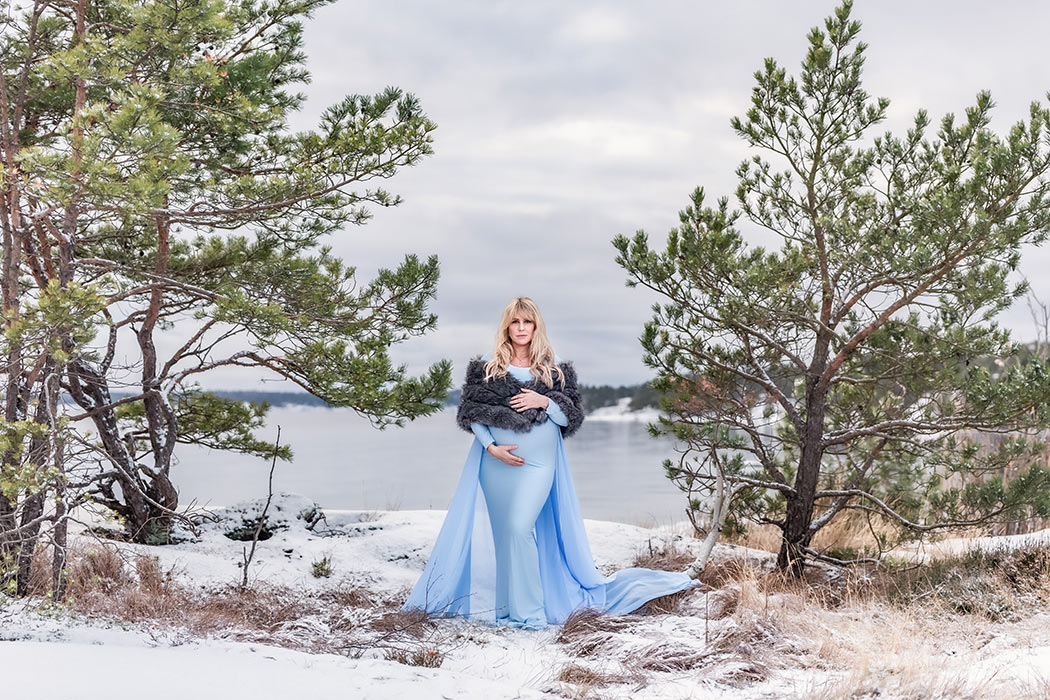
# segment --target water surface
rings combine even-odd
[[[260,436],[272,441],[280,424],[282,444],[290,444],[294,452],[294,462],[277,462],[273,489],[301,493],[330,509],[446,509],[452,496],[474,436],[456,427],[454,407],[407,424],[404,428],[375,429],[349,409],[295,406],[272,407]],[[684,519],[685,496],[663,475],[662,459],[673,456],[671,439],[650,439],[644,422],[585,420],[580,430],[564,442],[570,469],[574,478],[584,517],[647,525],[666,524]],[[181,445],[172,475],[184,505],[194,498],[201,504],[223,505],[266,495],[269,460]]]

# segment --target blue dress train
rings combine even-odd
[[[530,629],[562,623],[574,610],[585,607],[612,614],[630,613],[652,599],[700,584],[683,572],[670,572],[631,567],[604,578],[595,567],[566,458],[560,426],[569,422],[553,400],[547,410],[548,420],[524,433],[475,423],[471,427],[475,435],[457,489],[426,566],[401,610],[420,609],[437,616],[460,616]],[[522,466],[506,465],[484,449],[493,441],[498,445],[517,444],[512,452],[526,461]],[[531,377],[529,369],[511,365],[508,370],[524,383]]]

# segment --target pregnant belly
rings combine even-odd
[[[503,428],[491,427],[490,430],[497,445],[504,445],[515,444],[519,446],[511,451],[526,461],[525,466],[554,466],[559,426],[549,419],[542,424],[534,426],[527,432],[517,432]],[[486,452],[485,460],[497,460]]]

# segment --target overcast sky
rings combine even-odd
[[[313,128],[322,110],[349,93],[375,93],[392,84],[415,94],[436,124],[434,154],[387,184],[406,201],[398,208],[376,211],[374,220],[333,239],[334,249],[366,279],[379,267],[395,267],[407,252],[439,255],[442,277],[433,310],[439,317],[438,331],[398,346],[393,356],[417,371],[441,357],[454,360],[457,386],[467,358],[490,349],[500,311],[512,296],[530,296],[540,303],[556,352],[575,361],[583,383],[633,383],[650,379],[637,339],[655,298],[643,290],[624,287],[625,273],[614,263],[613,235],[644,229],[655,243],[662,243],[693,187],[704,185],[710,201],[735,191],[734,169],[750,152],[729,128],[729,119],[747,110],[755,72],[769,55],[795,73],[807,47],[806,32],[832,11],[833,2],[543,2],[343,0],[318,12],[305,26],[305,49],[313,79],[305,108],[292,123],[296,129]],[[869,46],[864,80],[867,92],[892,100],[885,128],[903,132],[918,107],[926,107],[936,120],[947,111],[961,113],[980,89],[990,89],[998,105],[994,125],[1002,133],[1050,88],[1045,33],[1050,14],[1046,4],[1025,2],[886,2],[859,2],[854,15],[863,22],[862,38]],[[1021,268],[1042,298],[1050,301],[1050,250],[1027,250]],[[1021,306],[1002,318],[1021,340],[1035,336],[1027,309]],[[247,386],[231,374],[219,382],[225,386]]]

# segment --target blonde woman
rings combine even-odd
[[[557,357],[547,338],[545,325],[537,305],[528,297],[512,299],[503,312],[491,354],[470,360],[456,422],[475,436],[452,503],[423,573],[402,609],[422,609],[433,615],[459,615],[532,630],[563,622],[574,609],[585,607],[611,613],[630,613],[651,599],[697,585],[687,573],[628,568],[604,578],[595,569],[561,439],[576,433],[584,419],[573,364]]]

